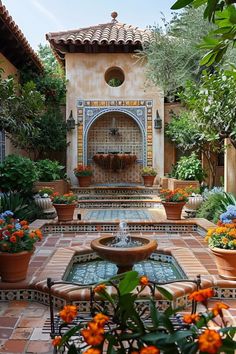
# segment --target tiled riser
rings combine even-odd
[[[72,225],[74,224],[66,225],[45,225],[42,232],[51,233],[76,232],[99,233],[97,232],[108,233],[117,232],[118,228],[118,224],[104,224],[100,223],[96,225],[94,221],[93,224],[87,223]],[[128,224],[129,228],[129,232],[161,232],[174,233],[178,232],[185,233],[193,232],[197,230],[197,225],[171,225],[149,224],[131,223],[133,224]]]
[[[102,200],[98,202],[96,201],[82,202],[78,202],[76,207],[83,209],[87,209],[114,208],[153,208],[158,207],[161,205],[160,204],[155,202],[135,201],[124,202],[120,201],[116,202],[112,201],[104,201]]]
[[[157,189],[148,188],[134,189],[126,189],[118,188],[112,189],[106,188],[108,189],[98,188],[85,188],[73,187],[72,190],[76,193],[80,195],[90,194],[91,195],[95,194],[96,195],[133,195],[131,196],[140,195],[148,195],[157,194]]]

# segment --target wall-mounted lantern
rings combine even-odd
[[[66,127],[68,131],[75,129],[76,123],[75,124],[75,120],[73,117],[72,109],[69,116],[69,117],[66,122]]]
[[[154,128],[159,130],[162,129],[162,120],[159,114],[158,110],[156,110],[156,118],[154,120]]]

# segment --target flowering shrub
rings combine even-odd
[[[76,177],[85,176],[92,176],[93,172],[90,166],[79,165],[74,169],[74,173]]]
[[[61,195],[57,192],[56,192],[51,195],[51,199],[54,205],[55,204],[72,204],[76,203],[77,199],[77,195],[72,193],[72,192],[62,195]]]
[[[170,308],[163,312],[158,310],[153,299],[149,297],[149,313],[142,308],[138,307],[136,301],[141,292],[147,287],[153,295],[154,283],[150,282],[146,276],[139,277],[137,272],[132,271],[115,277],[104,283],[97,286],[93,289],[94,296],[100,300],[105,300],[109,307],[103,301],[103,306],[97,307],[97,312],[90,321],[86,320],[78,320],[78,307],[67,304],[59,314],[63,322],[61,330],[71,323],[70,329],[60,336],[56,336],[53,340],[53,345],[62,353],[68,350],[68,353],[99,354],[105,353],[124,354],[175,354],[180,353],[184,354],[229,353],[234,353],[236,346],[234,338],[236,327],[227,327],[222,312],[229,307],[224,303],[216,303],[212,309],[207,308],[207,299],[215,294],[212,289],[204,289],[193,292],[188,298],[196,303],[200,302],[205,308],[206,312],[184,314],[183,324],[175,327],[170,319],[176,311]],[[156,288],[171,301],[171,294],[161,287]],[[111,285],[115,288],[116,294],[111,295],[106,286]]]
[[[205,240],[207,241],[210,247],[216,247],[224,249],[236,249],[236,206],[229,205],[226,212],[221,214],[220,216],[220,220],[218,221],[217,226],[208,230]]]
[[[157,174],[157,172],[154,168],[146,166],[147,167],[143,167],[141,171],[141,175],[144,176],[156,176]]]
[[[47,187],[43,187],[45,188],[40,189],[38,193],[40,196],[40,197],[45,198],[46,198],[50,197],[53,193],[53,188]]]
[[[188,196],[189,196],[185,189],[181,189],[179,188],[172,191],[168,189],[164,189],[160,191],[160,196],[162,201],[169,202],[185,202],[188,200]]]
[[[35,242],[42,240],[42,232],[38,229],[34,230],[30,230],[29,227],[28,222],[24,220],[20,221],[19,219],[14,219],[12,211],[6,211],[0,215],[0,251],[2,252],[15,253],[23,251],[31,251],[33,248]]]

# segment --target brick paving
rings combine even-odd
[[[49,316],[49,311],[48,307],[40,303],[24,301],[11,301],[7,302],[0,302],[0,353],[52,353],[53,351],[49,335],[41,332],[46,320]],[[45,236],[41,243],[38,244],[36,251],[31,261],[26,282],[18,285],[18,289],[29,283],[38,276],[42,274],[45,267],[52,257],[57,249],[61,247],[68,250],[73,247],[81,248],[90,244],[91,240],[98,236],[94,234],[84,233],[67,232],[65,233],[52,233]],[[192,252],[196,258],[207,270],[211,276],[223,283],[226,282],[219,279],[214,261],[203,238],[197,232],[183,233],[178,232],[174,233],[162,232],[156,232],[148,236],[157,239],[159,248],[166,250],[170,248],[174,248],[177,255],[180,251],[180,257],[184,258],[187,251]],[[231,306],[230,311],[226,313],[231,323],[236,315],[236,300],[223,300]],[[162,211],[158,209],[157,213],[153,212],[155,218],[163,218]],[[191,270],[192,265],[188,258],[186,258],[186,267]],[[4,289],[4,284],[0,282],[0,287]],[[38,226],[43,222],[38,221]],[[181,253],[183,249],[185,249],[185,253]]]

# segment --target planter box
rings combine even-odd
[[[179,180],[172,178],[168,178],[168,189],[173,190],[178,188],[185,189],[187,187],[193,186],[191,187],[193,188],[199,188],[200,186],[199,181],[191,181]]]
[[[169,178],[167,177],[162,177],[160,180],[160,185],[162,189],[168,189],[168,182]]]
[[[39,182],[39,181],[34,184],[34,189],[35,191],[39,191],[41,189],[45,187],[49,187],[54,189],[54,192],[58,192],[60,194],[64,194],[69,192],[69,184],[67,181],[63,180],[54,180],[56,181],[46,182]]]

